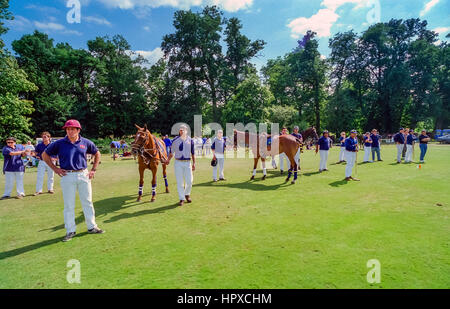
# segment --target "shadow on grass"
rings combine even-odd
[[[339,180],[341,181],[336,181],[329,184],[330,186],[335,187],[340,187],[340,186],[348,184],[349,182],[345,180]]]
[[[62,241],[63,237],[59,237],[57,238],[51,239],[40,242],[12,250],[6,251],[0,253],[0,260],[1,260],[19,255],[44,247],[55,244]],[[78,237],[80,237],[84,236],[88,234],[87,232],[82,232],[84,233],[77,234],[74,239]]]
[[[315,172],[312,172],[304,173],[301,175],[308,177],[320,174],[322,173],[318,171]]]
[[[101,218],[111,213],[141,204],[146,202],[145,200],[147,195],[148,196],[152,194],[143,194],[143,202],[136,202],[137,195],[132,195],[116,197],[109,198],[101,200],[94,202],[95,214],[96,219]],[[48,231],[56,232],[65,228],[64,224],[60,224],[60,225],[45,229],[39,231],[39,232]],[[78,225],[85,221],[84,215],[82,214],[75,218],[75,223]]]
[[[181,206],[177,203],[174,204],[157,208],[153,209],[148,209],[140,211],[133,213],[124,213],[113,217],[103,222],[107,223],[110,223],[118,221],[123,219],[127,219],[142,216],[159,213],[162,213],[168,210],[174,209]]]
[[[250,180],[240,183],[230,183],[226,181],[215,183],[211,181],[198,184],[194,184],[193,187],[217,187],[215,188],[225,187],[238,189],[242,189],[254,191],[268,191],[275,190],[279,188],[289,186],[289,183],[285,182],[285,180],[287,173],[280,175],[280,172],[272,171],[268,171],[268,176],[267,174],[266,180],[262,180],[262,177],[254,180]],[[282,183],[274,185],[263,185],[268,179],[276,177],[282,177]],[[293,179],[291,176],[291,180]]]

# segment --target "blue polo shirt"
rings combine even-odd
[[[409,145],[413,145],[413,141],[417,140],[416,139],[416,137],[412,134],[408,134],[406,141],[407,144]]]
[[[291,135],[297,138],[298,139],[302,139],[302,135],[299,133],[292,133]]]
[[[358,140],[355,138],[348,137],[345,141],[345,147],[347,151],[355,152],[358,144]]]
[[[367,147],[372,147],[372,143],[369,143],[370,139],[371,141],[370,137],[364,136],[364,146]]]
[[[22,159],[20,155],[11,156],[10,153],[13,152],[21,151],[25,150],[23,146],[19,144],[16,144],[14,149],[8,146],[6,146],[2,149],[2,153],[4,158],[3,173],[8,172],[23,172],[25,171],[25,167],[23,163]]]
[[[373,148],[379,148],[380,146],[379,140],[381,139],[381,136],[377,134],[378,135],[371,134],[370,136],[373,142],[372,145]]]
[[[341,147],[345,147],[345,138],[341,136],[339,139],[340,143],[341,143]]]
[[[119,141],[112,141],[110,145],[110,146],[114,146],[115,148],[120,149],[121,147],[121,145]]]
[[[394,137],[394,142],[402,144],[406,143],[405,142],[405,138],[403,134],[399,132],[400,133],[397,133]]]
[[[318,140],[317,145],[319,145],[319,149],[322,150],[328,150],[330,149],[331,139],[329,137],[327,138],[323,136]]]
[[[37,156],[39,160],[43,160],[42,158],[42,154],[51,143],[50,143],[47,145],[46,145],[42,142],[35,146],[35,151]],[[53,158],[57,158],[57,156],[50,156]]]
[[[170,147],[172,144],[172,142],[170,138],[166,138],[165,137],[164,142],[166,146],[166,147]]]
[[[422,140],[430,137],[426,135],[422,135],[422,133],[419,137],[420,144],[427,144],[429,143]]]
[[[47,147],[45,151],[49,156],[53,156],[57,155],[59,159],[60,167],[65,170],[82,170],[87,168],[87,160],[86,155],[89,154],[95,155],[98,151],[98,149],[93,142],[83,137],[79,136],[79,140],[74,143],[71,142],[67,136],[65,138],[52,143]]]

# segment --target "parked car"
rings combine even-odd
[[[440,137],[438,137],[435,139],[441,143],[450,143],[450,134],[446,135]]]

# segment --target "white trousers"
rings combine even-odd
[[[300,164],[299,163],[301,151],[300,148],[299,148],[294,158],[295,161],[297,165],[298,168]]]
[[[371,147],[364,146],[364,158],[363,162],[369,162],[370,160],[371,151]]]
[[[286,164],[287,169],[286,170],[288,170],[292,167],[290,167],[290,162],[286,154],[285,153],[281,153],[280,155],[279,153],[279,160],[280,170],[283,171],[285,170],[284,167],[284,162],[286,159],[287,166]]]
[[[349,177],[352,176],[352,170],[354,166],[356,163],[356,159],[357,153],[355,152],[347,151],[347,149],[345,155],[347,164],[346,165],[345,173],[345,177]]]
[[[225,178],[224,175],[224,158],[220,158],[216,157],[217,161],[217,165],[213,167],[213,179],[216,180],[217,180],[217,172],[219,168],[219,178],[221,179]]]
[[[346,150],[345,147],[340,147],[339,160],[340,162],[345,161],[345,154]]]
[[[401,162],[402,154],[402,153],[404,146],[403,144],[396,144],[397,148],[397,162]]]
[[[193,178],[191,163],[190,161],[180,161],[176,160],[174,166],[178,192],[180,201],[185,200],[185,196],[190,195],[191,193]]]
[[[320,164],[319,168],[320,170],[324,170],[327,169],[327,163],[329,152],[328,150],[319,150],[320,158]]]
[[[7,196],[10,197],[14,186],[14,180],[16,184],[16,187],[17,195],[21,195],[25,196],[23,180],[24,174],[24,172],[5,172],[5,191],[3,196]]]
[[[75,211],[75,203],[76,193],[78,190],[79,197],[81,202],[86,223],[88,230],[92,229],[97,227],[95,220],[95,212],[92,201],[92,192],[91,181],[89,178],[87,169],[83,171],[75,173],[67,173],[67,175],[62,177],[60,183],[64,201],[64,222],[67,233],[76,232]]]
[[[40,160],[37,169],[37,177],[36,188],[36,192],[42,192],[45,173],[47,172],[47,190],[53,190],[54,180],[54,172],[45,162],[45,161]]]
[[[407,149],[405,156],[405,162],[410,162],[412,161],[413,149],[413,145],[410,145],[408,144],[406,145]]]

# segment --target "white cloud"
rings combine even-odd
[[[336,12],[338,8],[346,4],[351,4],[356,5],[355,9],[365,6],[370,0],[322,0],[321,6],[326,7],[321,9],[315,14],[308,18],[306,17],[301,17],[297,18],[292,21],[287,25],[291,30],[291,37],[297,39],[304,35],[309,30],[316,32],[318,37],[327,37],[331,36],[331,29],[335,22],[339,19],[340,15]]]
[[[94,23],[100,25],[112,26],[112,24],[106,19],[102,17],[86,16],[81,19],[89,23]]]
[[[26,30],[32,27],[32,22],[23,16],[18,15],[14,17],[14,20],[7,20],[5,21],[5,25],[9,28],[13,30],[17,30],[21,31]]]
[[[75,35],[80,36],[83,34],[79,32],[77,32],[79,31],[67,29],[64,25],[52,22],[45,23],[43,22],[34,21],[34,26],[39,29],[44,31],[51,32],[57,32],[62,34]]]
[[[331,35],[330,31],[333,24],[340,16],[330,9],[320,9],[317,13],[309,18],[301,17],[298,18],[289,23],[288,26],[291,30],[291,37],[297,39],[304,34],[309,30],[316,32],[318,37],[327,37]]]
[[[153,50],[147,51],[141,50],[133,51],[136,53],[140,55],[146,59],[149,63],[151,65],[155,64],[158,60],[164,56],[164,54],[161,48],[159,47],[158,47]]]
[[[144,26],[143,29],[148,32],[150,31],[150,27],[148,26]]]
[[[430,1],[426,3],[424,8],[420,13],[420,15],[421,17],[428,13],[431,9],[432,8],[440,2],[440,0],[430,0]]]
[[[56,23],[51,22],[47,23],[43,23],[35,21],[34,24],[37,28],[45,30],[50,30],[57,31],[64,30],[65,28],[63,25]]]
[[[154,8],[164,6],[169,6],[182,9],[187,9],[193,6],[214,5],[220,6],[222,8],[227,11],[234,12],[243,9],[247,9],[252,6],[254,0],[100,0],[101,2],[110,7],[125,9],[132,9],[136,7],[149,7]]]
[[[448,32],[450,31],[450,27],[439,27],[432,30],[433,31],[439,33],[440,35],[444,35]]]

